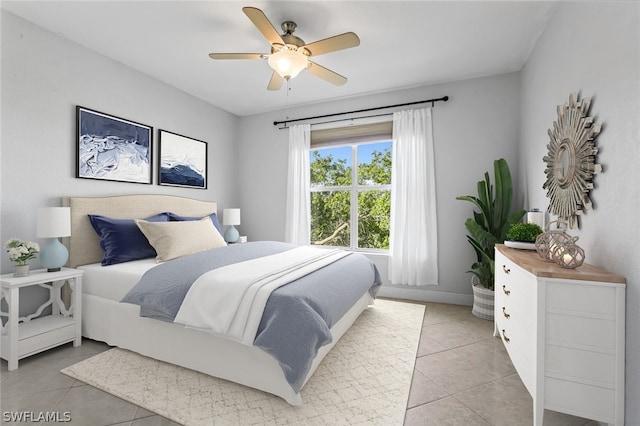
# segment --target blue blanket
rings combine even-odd
[[[333,341],[330,330],[366,291],[374,297],[382,281],[374,264],[362,255],[352,254],[275,290],[269,298],[253,344],[273,356],[280,364],[289,383],[295,391],[299,392],[319,348]],[[140,305],[140,315],[172,322],[176,315],[184,298],[193,282],[205,272],[234,263],[291,250],[295,245],[278,242],[252,242],[232,245],[186,256],[161,264],[149,270],[121,301]]]

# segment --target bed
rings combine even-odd
[[[136,304],[120,302],[141,278],[159,271],[158,267],[169,268],[172,263],[157,263],[154,257],[102,266],[103,253],[100,240],[89,219],[89,215],[99,215],[115,219],[140,219],[167,212],[186,217],[205,217],[217,212],[217,203],[174,196],[158,195],[126,195],[109,197],[65,197],[62,204],[71,208],[71,236],[65,241],[69,249],[69,266],[84,270],[82,304],[82,333],[85,337],[139,353],[146,356],[181,366],[277,395],[293,405],[302,405],[301,390],[326,355],[365,309],[372,303],[379,284],[379,277],[373,265],[370,288],[358,295],[341,316],[328,327],[330,342],[320,347],[297,386],[293,386],[290,377],[285,374],[283,364],[260,347],[177,323],[141,316],[141,307]],[[229,251],[249,250],[250,245],[236,244],[232,246],[213,249]],[[308,278],[304,277],[274,291],[278,292]],[[364,255],[351,254],[348,258]],[[264,319],[260,324],[260,331],[263,327]],[[339,265],[343,258],[333,264]]]

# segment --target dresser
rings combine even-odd
[[[625,278],[585,263],[577,269],[565,269],[556,264],[545,261],[534,251],[512,249],[502,245],[495,245],[495,335],[501,338],[516,370],[533,399],[534,426],[542,426],[544,409],[566,413],[610,424],[624,425],[625,347]]]

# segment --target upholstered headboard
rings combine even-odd
[[[76,267],[81,265],[100,262],[103,256],[103,252],[99,245],[99,239],[88,218],[87,214],[98,214],[117,219],[130,219],[143,218],[163,212],[171,212],[185,216],[206,216],[217,211],[217,203],[175,196],[163,195],[125,195],[121,196],[101,197],[64,197],[61,205],[71,207],[71,236],[64,241],[69,250],[69,267]]]

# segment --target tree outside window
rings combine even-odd
[[[391,178],[391,141],[381,141],[311,149],[310,154],[311,200],[311,244],[369,250],[389,250],[389,229]]]

